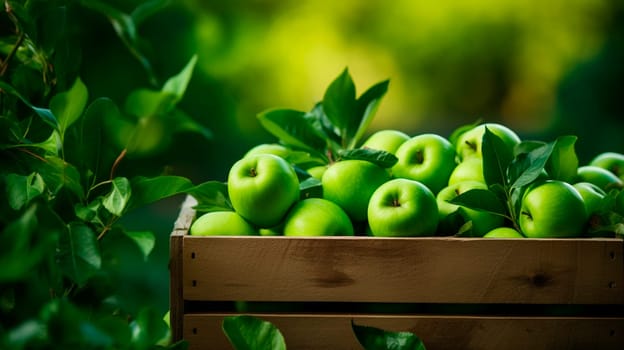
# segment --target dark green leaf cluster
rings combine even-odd
[[[159,88],[149,62],[139,49],[138,24],[148,16],[166,5],[168,1],[159,0],[145,1],[129,15],[101,1],[39,1],[6,1],[2,15],[15,27],[13,33],[1,35],[2,59],[0,68],[0,349],[124,349],[185,348],[183,343],[169,345],[170,332],[162,316],[155,308],[127,298],[127,283],[120,271],[127,252],[138,256],[138,261],[148,259],[156,243],[154,233],[146,230],[127,230],[120,221],[128,212],[182,192],[195,195],[201,201],[227,206],[226,198],[215,198],[215,189],[223,184],[210,182],[196,186],[187,178],[176,176],[146,177],[122,174],[119,169],[121,162],[162,151],[175,132],[194,132],[209,138],[211,132],[176,107],[183,97],[197,61],[195,55],[178,74],[170,78]],[[103,97],[91,98],[88,88],[78,75],[79,48],[73,40],[72,16],[77,8],[93,10],[109,19],[113,28],[130,51],[143,65],[154,86],[136,89],[129,95],[121,109],[113,100]]]
[[[296,165],[301,166],[328,164],[343,159],[360,159],[370,161],[387,168],[392,166],[397,161],[395,156],[387,152],[369,149],[367,150],[355,149],[362,139],[388,89],[389,81],[385,80],[370,87],[357,98],[354,82],[347,68],[327,87],[322,101],[318,102],[309,112],[300,111],[289,109],[270,109],[259,113],[258,118],[262,126],[273,135],[284,145],[296,151],[303,152],[309,156],[299,158],[291,162]]]

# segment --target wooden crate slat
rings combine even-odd
[[[519,350],[531,349],[536,350],[545,349],[620,349],[624,341],[624,318],[556,317],[487,317],[465,316],[443,316],[429,315],[425,316],[379,315],[302,315],[258,314],[257,316],[276,325],[283,335],[289,349],[307,349],[311,350],[338,349],[362,349],[351,330],[351,319],[357,324],[372,326],[388,330],[413,332],[421,338],[428,350],[445,349]],[[221,323],[225,314],[187,314],[184,318],[184,337],[189,343],[189,349],[232,349],[221,329]]]
[[[182,272],[183,298],[187,300],[312,301],[454,303],[597,304],[624,304],[624,280],[623,241],[618,239],[469,239],[436,237],[415,239],[405,238],[337,237],[314,238],[286,237],[197,237],[185,236],[183,240]]]

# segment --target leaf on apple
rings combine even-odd
[[[507,213],[505,204],[493,191],[485,189],[471,189],[452,199],[450,203],[476,210],[485,211],[498,215],[507,217]]]
[[[482,140],[483,173],[486,182],[489,186],[497,184],[507,185],[507,169],[513,158],[513,153],[508,148],[500,137],[493,133],[486,127]]]
[[[565,135],[557,138],[553,151],[546,164],[545,168],[551,178],[567,182],[573,182],[576,176],[579,164],[579,160],[575,151],[575,144],[577,140],[577,137],[572,135]]]
[[[393,154],[386,151],[367,148],[357,148],[359,149],[341,150],[339,153],[339,159],[344,160],[363,160],[371,162],[383,168],[390,168],[398,162],[398,158]]]
[[[322,198],[322,184],[320,180],[311,176],[300,182],[300,199],[313,198]]]
[[[269,132],[279,139],[281,143],[295,148],[307,150],[321,155],[325,154],[326,142],[323,137],[305,117],[306,113],[300,111],[289,109],[271,109],[258,114],[258,118],[262,126]]]

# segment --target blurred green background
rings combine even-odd
[[[129,171],[147,175],[165,172],[188,177],[197,183],[210,180],[225,181],[229,167],[255,144],[275,141],[256,121],[257,112],[276,106],[308,111],[322,96],[326,86],[347,66],[360,92],[380,80],[390,79],[390,86],[369,132],[385,128],[400,129],[412,135],[432,131],[447,137],[456,127],[478,120],[505,123],[525,139],[551,140],[562,134],[578,135],[577,152],[582,164],[601,151],[624,152],[624,65],[624,2],[612,0],[495,1],[491,0],[396,1],[316,0],[294,1],[263,0],[233,1],[176,0],[139,26],[145,53],[161,80],[178,72],[193,54],[198,54],[198,64],[180,108],[214,132],[211,141],[194,134],[178,134],[166,151],[143,158],[126,160],[123,166]],[[150,84],[144,69],[124,47],[106,19],[86,10],[83,18],[81,75],[93,98],[106,95],[121,103],[132,89]],[[129,261],[125,273],[137,276],[137,286],[128,286],[128,293],[147,296],[146,302],[154,302],[166,309],[169,285],[165,275],[168,259],[168,239],[181,199],[176,196],[126,217],[128,228],[153,229],[159,236],[155,250],[149,262]],[[110,1],[112,5],[129,11],[142,1]]]

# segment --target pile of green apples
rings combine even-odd
[[[258,114],[259,122],[279,140],[274,143],[257,145],[232,165],[221,192],[212,197],[227,199],[222,207],[200,202],[197,208],[200,214],[189,229],[192,235],[350,236],[401,237],[444,236],[510,238],[609,237],[624,234],[624,153],[602,152],[587,164],[580,165],[574,149],[576,136],[565,135],[549,142],[522,139],[507,126],[495,123],[477,123],[460,127],[447,137],[433,133],[423,133],[411,136],[399,130],[380,130],[362,139],[388,87],[388,81],[377,83],[357,98],[350,74],[346,69],[328,87],[322,100],[309,112],[286,109],[272,109]],[[201,207],[209,207],[210,211],[202,212]]]

